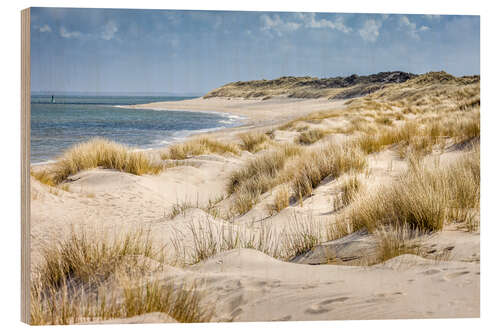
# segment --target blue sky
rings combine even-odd
[[[92,9],[33,8],[31,16],[31,47],[32,91],[59,92],[141,92],[160,94],[167,92],[179,94],[201,94],[229,82],[241,80],[271,79],[286,75],[322,77],[343,76],[355,73],[363,75],[385,71],[399,70],[417,73],[444,70],[454,75],[479,74],[480,24],[479,16],[357,14],[317,13],[189,11]]]

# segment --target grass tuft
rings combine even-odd
[[[404,224],[397,226],[391,226],[378,228],[374,233],[377,244],[377,254],[375,260],[372,264],[384,262],[392,258],[405,254],[422,255],[422,233],[417,230],[419,229],[412,229],[409,225]]]
[[[410,227],[425,231],[437,231],[442,229],[445,221],[453,221],[466,224],[479,210],[480,173],[479,160],[479,149],[475,150],[446,168],[430,167],[424,167],[416,160],[410,160],[410,170],[392,185],[384,188],[377,192],[357,201],[350,213],[350,220],[355,231],[364,228],[373,231],[380,225],[401,225],[406,224]]]
[[[269,215],[273,215],[278,213],[290,205],[290,194],[287,187],[285,186],[281,186],[277,191],[274,197],[273,203],[269,205],[268,209]]]
[[[341,200],[343,205],[346,206],[350,204],[355,198],[361,190],[362,184],[358,176],[359,175],[352,175],[347,178],[341,185],[340,189],[341,193]]]
[[[203,297],[195,284],[176,286],[172,281],[161,285],[157,282],[141,283],[141,279],[160,270],[163,259],[160,251],[154,250],[151,241],[140,230],[112,239],[105,236],[73,232],[68,239],[51,245],[43,253],[42,263],[36,269],[32,279],[31,298],[30,304],[31,312],[30,325],[61,324],[72,324],[97,320],[129,317],[151,312],[163,312],[180,322],[205,322],[211,319],[213,311],[201,301]]]
[[[335,179],[346,172],[353,171],[363,171],[366,167],[367,163],[365,154],[355,145],[349,144],[334,144],[330,143],[318,149],[309,152],[297,160],[296,164],[290,166],[291,170],[295,170],[294,175],[291,182],[295,198],[300,200],[305,197],[310,195],[314,189],[320,184],[322,180],[329,176]]]
[[[236,145],[222,142],[205,137],[194,139],[178,144],[171,146],[167,152],[162,154],[161,157],[164,160],[184,160],[190,157],[195,156],[212,153],[221,155],[223,154],[230,153],[236,155],[240,155],[240,150]]]
[[[305,145],[309,145],[314,143],[324,138],[327,133],[326,131],[319,129],[311,129],[300,133],[296,140],[297,143]]]
[[[255,131],[253,132],[248,132],[240,134],[239,137],[241,140],[241,149],[246,150],[253,153],[257,152],[263,149],[270,140],[270,138],[264,133]]]
[[[163,165],[155,164],[144,152],[132,152],[126,146],[101,138],[96,138],[89,141],[75,145],[66,151],[61,158],[56,161],[49,169],[38,172],[32,172],[32,175],[41,182],[45,184],[54,186],[63,182],[70,176],[87,169],[101,168],[112,169],[137,175],[150,174],[159,174],[163,169]]]

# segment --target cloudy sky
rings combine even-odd
[[[167,92],[181,94],[201,94],[231,81],[276,78],[284,75],[326,77],[376,73],[382,71],[402,70],[416,73],[443,70],[455,75],[479,74],[480,20],[477,16],[410,15],[310,13],[137,10],[33,8],[31,16],[31,45],[32,91],[59,92],[143,92],[158,94]]]

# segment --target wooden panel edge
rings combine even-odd
[[[31,91],[30,78],[30,7],[21,11],[21,321],[28,324],[30,323],[30,250],[30,217],[31,213],[30,208],[30,104],[30,95]]]

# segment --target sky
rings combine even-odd
[[[418,74],[442,70],[457,76],[480,74],[480,20],[478,16],[315,13],[146,10],[44,8],[31,8],[31,76],[32,92],[130,93],[200,95],[229,82],[263,79],[272,79],[284,76],[334,77],[354,74],[363,75],[387,71],[399,70]]]

